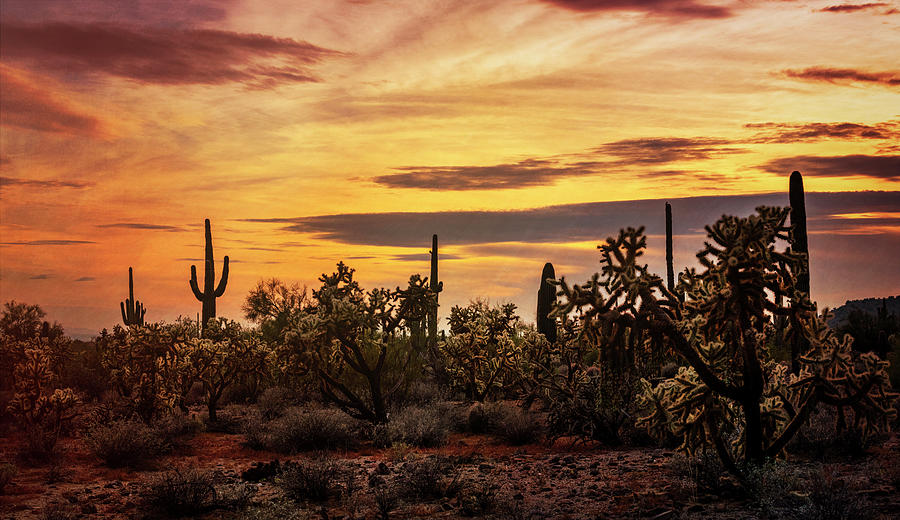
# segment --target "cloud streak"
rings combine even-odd
[[[839,177],[862,176],[893,181],[900,181],[900,155],[892,155],[882,156],[857,154],[855,155],[831,156],[817,156],[805,155],[775,159],[764,164],[759,167],[762,171],[773,173],[782,173],[786,171],[799,170],[805,175],[828,177]]]
[[[875,84],[890,87],[900,87],[900,72],[892,71],[872,72],[846,68],[836,68],[816,66],[800,70],[792,69],[783,70],[782,74],[790,78],[813,82],[823,82],[835,84],[866,83]]]
[[[519,189],[552,184],[561,179],[605,174],[619,174],[625,169],[661,165],[686,161],[710,160],[723,155],[745,153],[745,149],[726,146],[732,142],[726,140],[706,137],[686,138],[672,137],[621,140],[604,144],[582,154],[529,158],[517,162],[482,166],[475,165],[457,166],[411,166],[395,168],[397,172],[373,177],[373,182],[386,187],[457,191],[503,189]],[[686,170],[661,170],[657,171],[640,171],[638,175],[659,178],[684,176]]]
[[[181,232],[186,230],[182,228],[174,226],[144,223],[112,223],[110,224],[105,224],[97,225],[98,228],[117,228],[143,230],[154,230],[174,232]]]
[[[548,4],[574,11],[585,12],[628,11],[637,12],[677,19],[717,19],[729,17],[733,15],[731,10],[723,6],[706,4],[692,0],[543,0]]]
[[[645,225],[649,234],[664,234],[664,199],[625,201],[559,205],[522,210],[500,211],[399,212],[342,214],[289,218],[244,219],[245,222],[277,224],[285,231],[313,235],[317,238],[347,244],[376,246],[419,247],[429,243],[432,234],[437,232],[443,245],[464,245],[511,242],[539,243],[570,242],[600,240],[624,227]],[[759,205],[788,206],[787,193],[693,197],[668,200],[673,206],[675,234],[703,234],[703,226],[711,223],[723,214],[749,215]],[[811,229],[832,229],[836,226],[852,227],[859,224],[845,220],[830,224],[831,228],[817,228],[813,221],[834,214],[869,212],[900,212],[900,192],[807,193],[807,210]]]
[[[12,245],[35,246],[64,246],[69,245],[92,244],[97,243],[93,241],[77,240],[33,240],[31,241],[1,242],[4,245]]]
[[[844,13],[857,12],[863,10],[867,10],[884,7],[888,7],[890,4],[878,2],[880,3],[850,4],[839,4],[826,7],[819,10],[820,12],[837,13]]]
[[[0,189],[14,186],[39,189],[43,190],[64,188],[81,189],[91,186],[93,184],[83,182],[71,181],[66,181],[51,179],[42,180],[5,177],[0,176]]]
[[[756,130],[757,134],[751,138],[749,142],[760,143],[786,143],[823,140],[828,139],[839,139],[851,141],[862,140],[900,140],[900,120],[892,120],[871,125],[847,122],[833,123],[778,123],[770,122],[745,124],[744,128]]]
[[[264,35],[215,30],[156,28],[141,28],[110,24],[51,22],[35,24],[4,22],[0,26],[4,36],[0,45],[5,60],[25,62],[48,71],[64,71],[68,73],[101,73],[147,84],[173,85],[242,83],[251,88],[269,88],[288,83],[303,83],[320,81],[311,71],[311,67],[325,59],[343,56],[340,52],[320,47],[307,42]]]
[[[0,63],[0,90],[3,94],[0,98],[0,125],[17,127],[35,131],[80,135],[98,138],[102,138],[106,133],[103,122],[98,118],[88,113],[62,96],[47,89],[28,74]],[[5,42],[6,33],[0,42]]]

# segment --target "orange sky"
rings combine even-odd
[[[753,208],[736,195],[785,192],[791,169],[803,171],[807,192],[888,191],[876,200],[860,194],[821,198],[811,205],[813,298],[832,306],[852,298],[900,294],[900,272],[888,259],[900,250],[900,23],[900,6],[897,2],[648,0],[370,1],[148,1],[110,3],[99,0],[5,0],[0,6],[0,297],[39,304],[74,335],[92,334],[119,321],[118,303],[127,296],[127,268],[134,266],[136,295],[146,304],[151,321],[200,311],[188,287],[189,267],[203,257],[203,218],[211,218],[218,268],[225,253],[235,262],[219,314],[239,319],[242,299],[259,278],[273,276],[314,286],[316,277],[344,258],[365,286],[402,284],[413,271],[427,274],[431,232],[444,234],[442,313],[477,296],[520,304],[522,316],[531,321],[540,269],[548,259],[570,280],[581,280],[597,269],[596,243],[626,224],[658,224],[662,215],[639,209],[630,223],[602,208],[643,208],[648,206],[565,206],[584,203],[711,196],[674,206],[699,213],[676,222],[678,267],[690,265],[702,239],[699,226],[731,208]],[[662,272],[659,236],[651,229],[649,264]],[[565,218],[568,212],[585,210],[581,220]]]

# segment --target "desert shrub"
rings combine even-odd
[[[69,503],[54,502],[50,503],[45,503],[41,509],[38,519],[42,520],[74,520],[81,517],[80,511],[78,507]]]
[[[392,511],[397,508],[401,500],[400,493],[395,483],[379,475],[374,475],[375,478],[370,478],[368,482],[370,492],[375,503],[376,511],[376,518],[379,520],[388,520]]]
[[[533,443],[539,440],[544,430],[543,424],[537,414],[522,409],[516,406],[503,406],[496,417],[491,420],[490,431],[500,437],[506,442],[515,446]]]
[[[748,464],[742,471],[744,488],[754,504],[766,515],[777,517],[787,514],[803,504],[801,497],[796,493],[801,487],[803,482],[799,471],[797,467],[789,463],[781,461],[771,461],[762,465]]]
[[[16,466],[10,463],[0,463],[0,495],[2,495],[6,486],[10,483],[17,473],[17,469]]]
[[[492,479],[478,481],[469,481],[464,483],[458,494],[458,499],[459,511],[463,516],[474,517],[480,517],[492,512],[498,507],[497,494],[500,486]]]
[[[342,472],[340,467],[334,459],[326,456],[319,456],[314,458],[284,464],[280,475],[276,480],[276,484],[281,487],[287,496],[295,500],[321,502],[340,492],[338,484]]]
[[[694,491],[717,493],[722,490],[722,478],[725,474],[725,470],[717,455],[713,451],[705,450],[691,456],[677,453],[669,460],[669,466],[675,474],[687,480],[692,486]]]
[[[283,387],[272,387],[263,391],[257,401],[257,405],[264,420],[271,420],[281,416],[293,403],[294,399],[294,394],[290,389]]]
[[[837,414],[834,408],[821,408],[810,415],[808,422],[804,424],[788,445],[788,451],[815,460],[823,461],[831,459],[836,456],[859,457],[864,456],[869,448],[877,444],[884,436],[875,434],[866,436],[863,430],[853,424],[853,412],[849,411],[843,427],[839,428]]]
[[[865,520],[873,517],[872,512],[866,507],[863,498],[835,474],[832,468],[825,466],[813,473],[805,488],[808,493],[807,502],[793,512],[798,520]]]
[[[329,409],[318,409],[305,411],[298,409],[292,409],[279,418],[267,423],[251,424],[245,432],[247,445],[252,448],[263,449],[285,453],[294,453],[305,451],[335,449],[347,449],[356,442],[358,428],[357,423],[337,410]]]
[[[151,480],[142,490],[142,497],[147,507],[172,517],[192,516],[217,509],[227,509],[242,508],[248,503],[254,492],[254,488],[245,484],[225,484],[220,474],[210,471],[195,469],[182,470],[176,469],[164,473]]]
[[[452,458],[437,456],[429,456],[424,458],[416,459],[405,462],[400,468],[397,476],[402,496],[406,499],[414,501],[438,499],[457,496],[462,485],[461,470]]]
[[[413,405],[424,406],[439,402],[446,401],[450,398],[450,389],[430,380],[420,380],[412,383],[406,392],[404,402],[408,405]]]
[[[423,408],[415,406],[409,406],[392,415],[388,423],[376,425],[373,431],[373,443],[379,447],[388,447],[395,443],[405,443],[413,446],[430,448],[445,445],[449,436],[450,423],[439,408],[433,407]]]
[[[155,421],[152,427],[164,442],[173,444],[180,442],[185,439],[192,437],[203,429],[203,424],[195,417],[177,413],[166,415]]]
[[[98,425],[86,432],[84,439],[89,449],[109,467],[140,466],[172,449],[158,430],[146,425],[141,421],[130,419],[115,421],[105,425]]]
[[[576,387],[574,396],[559,395],[550,400],[548,407],[548,427],[551,439],[570,437],[583,441],[595,441],[614,446],[622,443],[625,430],[634,424],[634,400],[637,390],[636,382],[626,374],[603,375],[598,371],[589,375],[585,374]]]
[[[246,427],[247,423],[254,420],[258,420],[259,417],[257,412],[246,405],[229,404],[218,412],[213,420],[208,414],[201,414],[201,420],[206,431],[229,434],[234,434],[246,431]]]
[[[268,501],[263,505],[252,505],[236,514],[233,520],[309,520],[322,518],[321,513],[298,508],[296,504],[288,499],[283,501]]]

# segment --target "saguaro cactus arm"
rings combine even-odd
[[[192,264],[191,269],[191,278],[189,282],[194,295],[198,301],[203,301],[204,295],[200,290],[198,284],[196,270],[196,266]]]
[[[226,255],[224,258],[222,270],[221,277],[220,281],[214,293],[216,297],[221,297],[224,293],[226,288],[229,271],[229,257]]]

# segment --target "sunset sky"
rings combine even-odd
[[[758,204],[787,205],[788,176],[793,169],[804,173],[809,217],[813,300],[831,307],[855,298],[900,295],[900,8],[898,1],[684,0],[429,0],[215,1],[2,0],[0,18],[0,297],[39,304],[72,335],[85,336],[120,322],[119,302],[127,296],[127,267],[134,266],[136,296],[146,305],[150,322],[195,314],[201,310],[188,285],[191,264],[203,265],[203,218],[211,218],[217,271],[225,254],[231,256],[231,274],[218,314],[237,319],[248,290],[261,278],[275,277],[316,287],[316,278],[343,258],[365,287],[403,285],[411,273],[427,274],[431,234],[441,235],[442,315],[475,297],[517,303],[524,318],[532,322],[540,272],[546,260],[570,281],[583,281],[599,268],[596,245],[623,226],[646,225],[650,236],[646,262],[664,274],[664,201],[673,202],[677,270],[694,264],[706,225],[724,213],[747,215]]]

